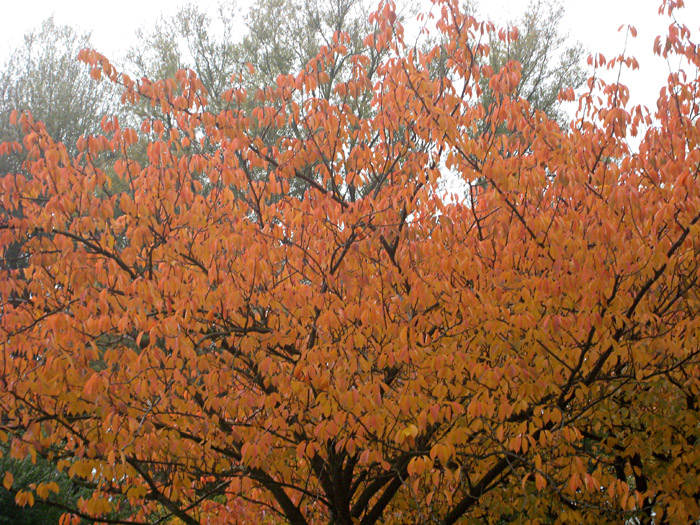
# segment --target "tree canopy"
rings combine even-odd
[[[670,26],[653,48],[679,68],[670,74],[653,113],[628,105],[629,88],[593,78],[578,99],[579,114],[566,126],[523,96],[519,62],[489,66],[488,34],[497,34],[504,46],[518,43],[516,27],[498,30],[461,9],[458,0],[435,0],[436,20],[424,19],[439,43],[427,49],[407,44],[392,2],[384,2],[366,19],[373,29],[356,49],[347,33],[337,30],[303,69],[276,76],[274,84],[255,91],[238,82],[222,94],[226,104],[210,112],[207,88],[193,70],[180,70],[168,79],[133,81],[93,49],[79,52],[94,76],[121,85],[126,103],[150,102],[164,117],[147,116],[136,129],[104,117],[100,131],[65,144],[27,110],[11,113],[22,139],[0,143],[0,154],[22,153],[22,168],[0,179],[0,251],[21,247],[24,264],[0,269],[0,436],[12,458],[43,462],[91,489],[64,517],[65,524],[83,519],[116,523],[442,523],[491,521],[686,522],[700,518],[699,392],[700,388],[700,126],[700,50],[682,21],[681,0],[662,1]],[[19,505],[56,501],[57,481],[18,486],[11,466],[2,479]],[[461,202],[445,202],[438,183],[447,170],[470,188]],[[634,58],[594,56],[597,67],[636,67]],[[348,76],[332,82],[332,96],[323,96],[335,63],[348,64]],[[576,101],[573,89],[564,88],[557,100]],[[641,136],[638,151],[630,150],[628,137]],[[370,112],[356,101],[369,93]]]

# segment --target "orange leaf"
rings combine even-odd
[[[3,481],[3,485],[5,489],[9,490],[11,487],[13,483],[14,479],[14,477],[12,473],[8,471],[6,471],[4,475]]]

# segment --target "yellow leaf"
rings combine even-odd
[[[46,499],[47,498],[49,494],[49,490],[47,484],[41,483],[37,486],[36,491],[37,495],[42,499]]]
[[[409,463],[408,468],[407,466],[407,471],[410,476],[418,476],[422,475],[425,469],[425,462],[423,458],[413,458]]]
[[[28,506],[30,507],[34,505],[34,494],[29,491],[19,491],[15,497],[15,503],[21,507]]]

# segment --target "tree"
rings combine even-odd
[[[405,45],[390,2],[369,18],[379,29],[365,38],[366,53],[352,56],[352,77],[334,87],[334,99],[317,96],[329,76],[325,68],[349,52],[342,33],[318,53],[312,68],[278,78],[276,87],[261,91],[260,107],[210,114],[202,104],[203,83],[188,71],[176,74],[177,86],[131,81],[93,50],[80,54],[94,71],[124,85],[128,101],[150,96],[179,124],[169,132],[156,122],[143,166],[129,157],[138,133],[107,120],[104,135],[79,141],[74,156],[26,112],[15,115],[25,135],[22,144],[3,144],[2,151],[23,147],[29,176],[9,175],[0,182],[2,209],[24,211],[3,216],[0,247],[23,241],[30,256],[26,269],[3,269],[0,368],[2,433],[16,459],[38,455],[94,490],[73,513],[94,520],[130,505],[133,524],[176,519],[182,522],[397,523],[557,519],[564,522],[689,521],[700,518],[698,460],[700,182],[698,178],[700,81],[689,73],[671,75],[653,117],[626,105],[627,87],[593,80],[579,119],[566,128],[517,94],[520,67],[512,62],[494,73],[486,64],[488,46],[469,44],[490,29],[445,0],[435,27],[448,43],[424,52]],[[700,55],[670,0],[663,6],[676,16],[667,35],[655,43],[658,53],[700,66]],[[476,200],[448,205],[440,200],[437,184],[443,163],[466,181],[487,178]],[[348,102],[366,92],[369,57],[377,49],[388,51],[371,86],[373,112],[359,119]],[[107,151],[129,191],[111,195],[94,191],[111,181],[96,165]],[[287,122],[303,129],[264,144],[257,130]],[[15,494],[18,504],[53,495],[41,485]],[[483,78],[496,96],[488,114],[479,103]],[[624,138],[651,122],[635,155]],[[186,148],[203,137],[218,145],[217,151],[190,153]],[[288,195],[295,178],[309,183],[303,200]],[[351,198],[349,188],[375,184],[360,200]],[[431,63],[446,57],[447,74],[435,77]],[[250,177],[251,169],[269,170],[267,179]],[[232,101],[244,96],[237,86],[225,96]],[[630,57],[616,57],[613,64],[634,64]]]
[[[55,140],[68,145],[70,154],[78,153],[74,146],[79,137],[100,132],[101,117],[117,108],[116,92],[112,83],[97,83],[89,78],[89,69],[75,59],[81,48],[90,47],[89,35],[79,33],[67,26],[57,26],[52,17],[45,20],[39,28],[26,34],[22,45],[16,48],[3,66],[0,76],[0,137],[5,141],[21,141],[22,135],[18,129],[10,124],[10,112],[18,109],[30,111],[36,119],[42,121],[47,131]],[[0,157],[0,175],[21,171],[26,156],[18,149],[12,153]],[[21,244],[17,245],[6,253],[0,265],[21,266],[23,259],[20,250]]]
[[[215,114],[227,109],[236,111],[243,110],[252,115],[252,110],[262,105],[265,99],[264,90],[277,88],[277,78],[308,68],[315,69],[315,58],[319,48],[334,45],[334,33],[343,34],[346,53],[329,57],[324,67],[329,81],[319,84],[313,93],[313,97],[350,104],[354,114],[361,119],[371,114],[371,86],[378,68],[387,53],[388,49],[368,49],[363,44],[364,37],[377,30],[375,23],[369,21],[370,8],[368,0],[256,0],[242,17],[246,30],[237,40],[230,29],[240,12],[235,2],[221,2],[215,17],[193,4],[184,7],[173,16],[162,19],[151,30],[140,32],[141,42],[130,50],[127,56],[129,69],[139,76],[172,81],[176,71],[182,68],[192,69],[203,84],[209,111]],[[351,79],[355,59],[361,56],[370,61],[364,68],[367,77],[362,96],[338,97],[334,87]],[[291,122],[249,128],[267,145],[272,145],[282,136],[302,133],[304,128]],[[159,105],[147,100],[134,108],[139,119],[148,116],[162,120],[166,130],[178,126]],[[308,187],[308,182],[298,179],[291,184],[290,192],[300,198]],[[403,20],[413,12],[413,2],[405,1],[397,14],[398,20]],[[242,95],[232,101],[221,96],[232,88],[232,83]],[[250,169],[251,178],[265,178],[269,176],[268,170]],[[195,146],[213,151],[217,145],[199,142]],[[303,104],[303,98],[285,102]]]
[[[37,119],[43,121],[52,137],[72,147],[81,135],[99,133],[102,116],[116,109],[113,85],[91,81],[88,68],[75,60],[79,51],[91,46],[88,34],[80,34],[68,26],[57,26],[52,17],[45,20],[40,28],[25,35],[23,44],[15,49],[3,65],[0,77],[0,135],[6,140],[16,140],[20,137],[13,126],[8,123],[11,110],[22,109],[31,111]],[[13,165],[0,167],[4,173],[18,168],[16,161]]]
[[[156,80],[174,78],[178,70],[187,68],[194,70],[206,88],[210,103],[220,110],[222,94],[229,89],[232,76],[240,71],[242,66],[234,37],[233,30],[237,23],[234,15],[238,10],[234,2],[220,3],[215,18],[195,4],[184,5],[172,16],[160,19],[147,30],[143,28],[137,32],[139,43],[128,51],[126,58],[128,68],[140,77],[144,76]],[[148,104],[141,108],[142,117],[148,114]]]
[[[315,54],[322,45],[333,45],[334,33],[343,33],[347,54],[333,56],[324,66],[329,80],[319,85],[315,97],[330,99],[334,97],[334,86],[350,79],[354,56],[362,55],[370,60],[363,96],[347,97],[345,102],[353,105],[352,110],[360,119],[371,111],[371,83],[385,51],[363,49],[362,38],[375,29],[368,19],[369,10],[364,0],[259,0],[251,5],[243,20],[248,32],[236,40],[230,29],[239,10],[234,2],[222,2],[215,17],[193,4],[184,7],[172,17],[161,19],[152,30],[140,32],[141,43],[130,50],[127,56],[130,70],[164,82],[173,82],[176,71],[183,68],[192,69],[202,82],[209,112],[215,114],[225,110],[243,110],[252,115],[252,110],[262,105],[265,89],[277,87],[277,78],[314,65]],[[253,124],[249,131],[256,134],[266,145],[272,145],[283,135],[302,132],[303,127],[290,122],[256,128]],[[178,123],[172,120],[167,110],[152,100],[146,100],[133,108],[139,122],[145,117],[161,120],[166,129],[178,128]],[[292,184],[291,193],[300,198],[309,184],[299,179]],[[223,98],[224,92],[231,89],[233,83],[244,95],[232,100]],[[193,145],[210,153],[218,146],[204,140]],[[265,178],[269,176],[268,170],[250,169],[251,178]],[[300,104],[304,101],[298,98],[294,103]],[[175,82],[170,89],[177,89]]]
[[[235,2],[222,2],[214,16],[194,4],[183,7],[175,14],[140,32],[140,43],[131,48],[127,56],[128,68],[139,77],[173,79],[176,71],[183,68],[192,69],[204,85],[208,110],[215,114],[225,109],[244,109],[249,112],[262,103],[256,93],[276,84],[279,76],[314,66],[314,57],[320,46],[332,44],[334,32],[346,33],[345,45],[348,52],[325,65],[328,81],[318,86],[315,97],[350,104],[353,112],[360,120],[371,113],[372,84],[379,66],[387,55],[388,49],[365,49],[362,38],[378,29],[367,19],[370,11],[367,0],[256,0],[243,16]],[[532,2],[518,24],[524,31],[518,41],[500,42],[492,25],[488,29],[488,43],[491,48],[487,63],[496,71],[512,59],[525,65],[521,71],[523,95],[534,108],[556,113],[560,121],[564,116],[555,104],[557,95],[563,87],[579,88],[585,79],[581,45],[566,47],[567,35],[561,32],[560,23],[563,9],[559,3]],[[335,93],[335,87],[350,78],[354,58],[361,55],[369,59],[364,95],[341,99]],[[178,126],[159,105],[147,100],[132,110],[137,117],[136,128],[144,117],[161,119],[168,130]],[[302,128],[284,122],[280,127],[268,125],[256,131],[265,144],[272,145],[283,135],[302,132]],[[248,96],[233,103],[221,98],[233,79]],[[403,0],[397,13],[398,21],[403,22],[415,14],[414,2]],[[290,193],[300,198],[308,188],[309,183],[300,179],[291,184]],[[487,112],[494,100],[486,82],[482,87],[481,101]],[[231,30],[240,15],[247,31],[237,38]],[[431,68],[438,74],[446,75],[443,61],[435,61]],[[270,175],[267,170],[253,170],[250,176],[264,179]],[[436,43],[419,36],[414,44],[429,47]],[[476,2],[468,2],[465,7],[471,15],[476,13]],[[217,145],[206,142],[194,145],[213,151]],[[351,184],[350,189],[355,198],[362,198],[361,192]],[[369,192],[379,181],[363,186]],[[445,178],[442,183],[450,185],[450,178]],[[146,156],[133,152],[138,159]]]
[[[209,94],[209,103],[218,110],[223,109],[222,94],[230,88],[232,77],[245,72],[243,87],[254,95],[257,90],[276,85],[278,75],[287,75],[305,68],[315,56],[322,45],[332,45],[334,32],[345,32],[349,40],[346,44],[350,51],[361,51],[363,37],[374,30],[368,21],[369,3],[365,0],[256,0],[242,17],[240,7],[233,1],[221,2],[214,16],[192,3],[183,7],[176,13],[139,32],[140,42],[129,50],[127,57],[128,68],[138,75],[154,79],[172,78],[179,69],[189,68],[195,71]],[[246,29],[242,35],[235,35],[231,29],[242,22]],[[337,71],[329,71],[330,75],[338,74],[345,69],[342,63],[336,65]],[[248,64],[253,65],[254,73],[248,72]],[[410,13],[410,3],[403,10]]]
[[[564,12],[563,6],[557,1],[532,0],[520,18],[510,24],[518,28],[519,34],[516,40],[505,42],[499,38],[495,31],[490,33],[489,43],[491,48],[488,58],[488,63],[496,72],[512,60],[517,61],[520,65],[521,81],[516,89],[517,95],[527,100],[533,109],[539,109],[559,120],[563,125],[567,124],[567,117],[558,104],[558,95],[562,89],[571,88],[577,89],[583,85],[586,79],[586,74],[583,68],[584,60],[584,50],[580,44],[567,45],[568,35],[562,32],[560,25]],[[488,107],[493,100],[487,82],[484,86],[484,104]]]

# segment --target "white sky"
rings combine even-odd
[[[159,15],[173,13],[189,0],[121,0],[114,2],[99,2],[95,0],[4,0],[3,16],[0,20],[0,57],[6,57],[9,49],[19,44],[24,33],[39,26],[42,20],[53,14],[57,23],[70,25],[83,31],[90,31],[95,48],[109,57],[118,58],[135,40],[134,32],[138,28],[157,19]],[[628,53],[636,56],[640,63],[641,71],[624,75],[621,81],[631,88],[633,101],[653,107],[657,94],[668,73],[668,68],[661,59],[654,57],[651,51],[654,36],[664,34],[669,20],[656,14],[661,0],[562,0],[567,13],[562,24],[573,38],[583,43],[589,52],[602,52],[607,58],[620,53],[624,46],[624,35],[617,32],[619,25],[630,23],[638,29],[638,38],[628,46]],[[516,17],[527,5],[527,0],[480,0],[481,10],[498,21]],[[700,24],[700,0],[686,0],[687,7],[680,12],[680,20],[687,24],[697,41]],[[215,5],[217,0],[199,0],[200,5]],[[239,0],[239,5],[245,7],[253,0]]]

